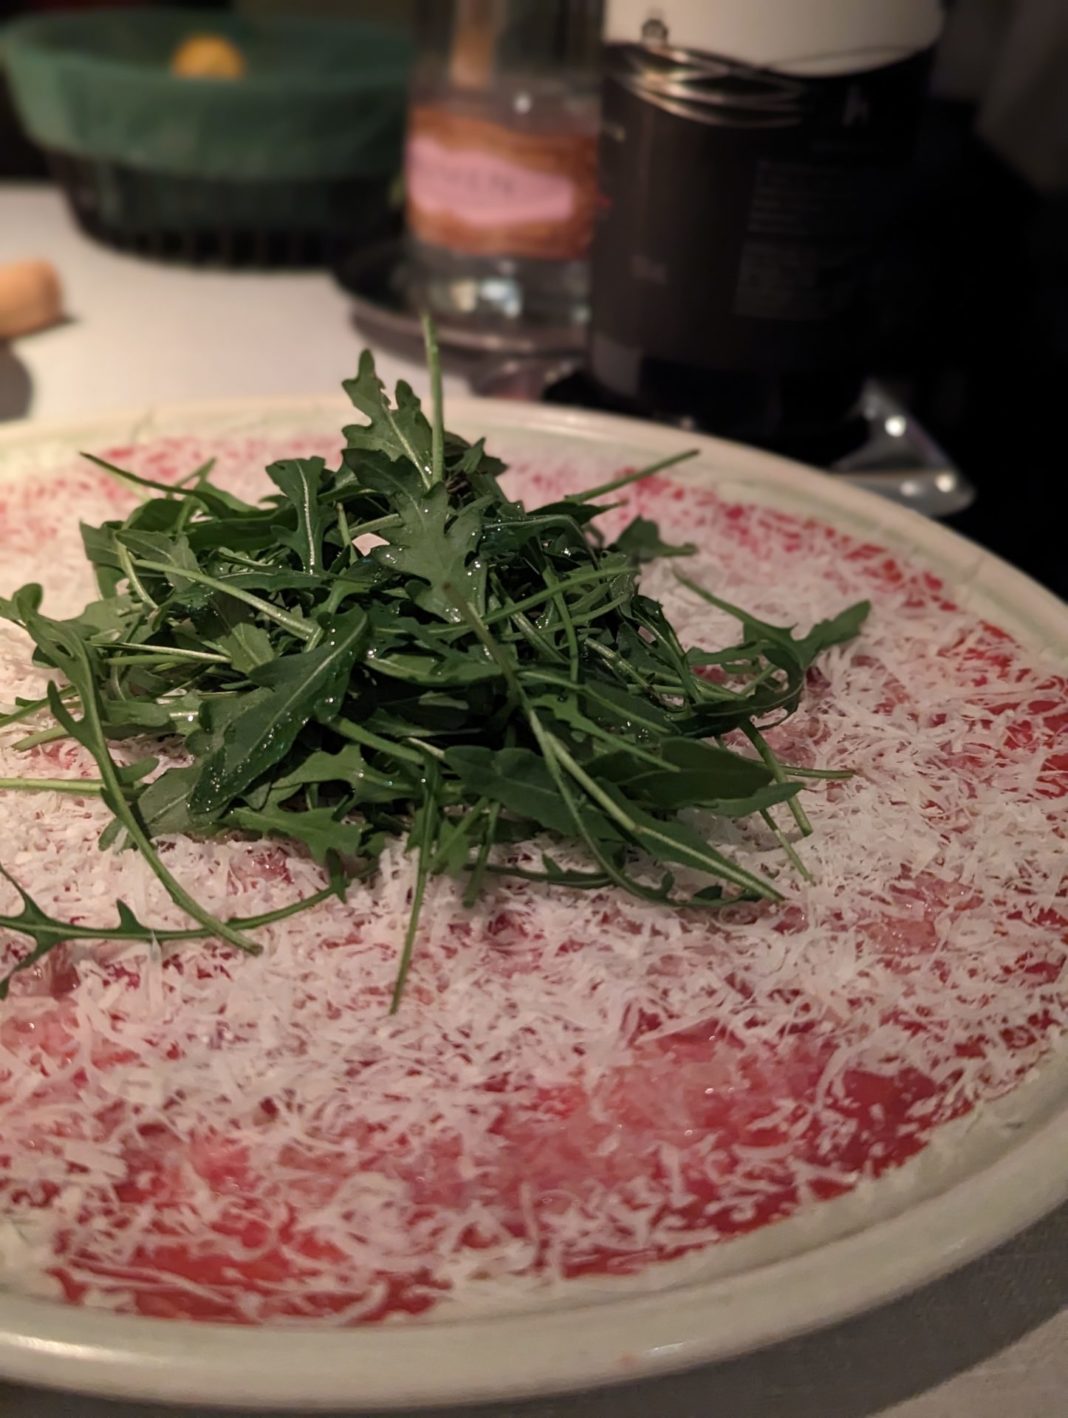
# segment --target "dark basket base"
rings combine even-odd
[[[48,155],[51,172],[64,192],[78,225],[90,236],[111,247],[160,260],[241,268],[296,268],[329,265],[345,251],[395,232],[400,217],[389,205],[390,179],[360,178],[251,182],[164,176],[106,162],[51,151]]]

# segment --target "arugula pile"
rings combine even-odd
[[[434,389],[432,420],[403,382],[391,406],[367,351],[345,389],[366,421],[350,426],[340,468],[327,468],[322,458],[286,459],[266,469],[277,491],[253,506],[211,484],[209,464],[175,486],[154,483],[94,458],[102,468],[147,493],[128,518],[82,529],[102,596],[71,621],[43,615],[40,586],[25,586],[0,608],[35,641],[37,661],[61,673],[43,700],[19,703],[0,726],[50,711],[53,723],[21,740],[20,747],[70,735],[87,749],[100,769],[97,780],[5,779],[0,787],[99,793],[114,816],[100,844],[134,846],[196,926],[182,931],[155,930],[118,902],[116,925],[76,926],[51,918],[21,889],[22,910],[0,922],[34,942],[20,970],[63,940],[218,937],[250,953],[259,949],[248,932],[315,904],[371,869],[386,840],[404,835],[417,864],[408,929],[400,953],[393,1008],[404,990],[427,879],[441,871],[467,876],[466,902],[476,901],[488,873],[505,873],[576,889],[611,885],[662,905],[715,908],[739,899],[779,899],[775,885],[721,854],[680,812],[694,807],[732,818],[761,813],[798,869],[804,869],[770,812],[785,803],[803,833],[811,830],[797,797],[804,776],[828,776],[777,762],[759,727],[796,709],[808,668],[822,649],[856,635],[869,607],[860,603],[801,638],[738,610],[680,576],[691,591],[740,620],[741,643],[715,653],[684,648],[659,605],[639,590],[640,562],[693,550],[663,545],[655,525],[639,517],[609,546],[595,529],[604,496],[678,458],[531,511],[505,497],[497,481],[504,465],[443,427],[438,355],[428,326],[427,339]],[[238,832],[279,836],[304,845],[329,874],[331,887],[268,916],[222,921],[209,914],[172,875],[154,845],[160,835]],[[493,849],[544,834],[584,847],[589,870],[566,870],[547,853],[538,872],[515,866]],[[172,741],[179,736],[186,761],[151,778],[155,758],[120,767],[108,746],[117,739]],[[701,872],[708,882],[684,893],[674,878],[679,866]],[[719,741],[739,729],[755,751],[743,755]],[[355,545],[368,532],[383,540],[366,553]]]

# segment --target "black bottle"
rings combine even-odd
[[[589,371],[603,401],[647,415],[676,420],[825,464],[846,451],[852,439],[850,415],[879,338],[880,246],[900,196],[941,13],[937,0],[899,0],[884,6],[861,0],[686,0],[652,5],[641,0],[608,0],[603,113],[599,155],[600,202],[593,249]]]

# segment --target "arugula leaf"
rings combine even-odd
[[[121,632],[130,621],[133,603],[130,597],[117,594],[88,604],[79,615],[64,622],[77,634],[95,640],[113,636]]]
[[[0,927],[12,930],[28,936],[34,943],[33,949],[20,959],[9,973],[0,980],[0,1001],[6,1000],[14,976],[31,967],[57,946],[75,938],[91,933],[65,922],[60,922],[49,916],[0,864],[0,873],[16,891],[21,901],[21,909],[17,915],[0,915]],[[151,939],[150,929],[141,924],[123,901],[117,901],[116,906],[118,921],[114,928],[108,928],[109,938],[122,938],[133,934],[134,938]]]
[[[747,641],[765,642],[786,653],[801,670],[808,669],[822,650],[855,638],[871,610],[871,602],[863,601],[845,609],[831,620],[820,621],[803,637],[794,637],[792,627],[780,627],[761,620],[721,599],[677,571],[677,579],[706,602],[736,617],[741,623]]]
[[[0,1002],[7,998],[14,976],[35,964],[57,946],[72,940],[141,940],[157,944],[164,941],[189,941],[203,938],[213,933],[203,928],[183,929],[168,929],[142,923],[123,901],[116,902],[117,923],[113,925],[88,925],[63,922],[49,916],[0,864],[0,874],[17,890],[23,909],[16,915],[0,915],[0,928],[27,935],[34,941],[34,948],[19,960],[0,982]],[[247,918],[233,917],[226,923],[230,928],[253,929],[285,920],[314,907],[335,892],[330,887],[268,912]]]
[[[656,768],[622,750],[594,759],[589,766],[590,773],[625,790],[629,796],[638,796],[664,809],[698,805],[715,805],[722,811],[730,800],[745,802],[775,782],[771,771],[760,759],[746,758],[723,747],[683,738],[667,738],[657,746],[664,767]],[[795,784],[781,797],[772,796],[772,803],[794,795],[801,785]]]
[[[483,504],[474,502],[457,513],[451,506],[445,486],[440,484],[425,492],[412,468],[394,466],[365,472],[365,485],[389,497],[399,519],[398,525],[382,529],[387,545],[373,549],[373,560],[392,572],[428,582],[427,589],[416,592],[415,603],[440,618],[458,622],[457,594],[481,611],[485,594],[485,567],[473,560],[482,531]]]
[[[306,846],[319,865],[326,865],[332,856],[357,858],[364,854],[373,836],[364,824],[339,819],[334,808],[321,808],[287,811],[277,806],[256,811],[250,808],[237,808],[231,817],[235,826],[262,834],[278,836],[299,842]]]
[[[411,780],[393,772],[385,773],[370,764],[364,751],[357,744],[346,744],[335,753],[320,750],[310,753],[287,773],[273,780],[268,787],[271,799],[282,800],[303,787],[327,783],[344,785],[349,797],[359,803],[390,803],[411,795],[414,786]]]
[[[189,798],[201,771],[195,765],[168,768],[143,789],[137,799],[137,808],[148,832],[153,838],[164,835],[192,833],[196,828],[195,820],[189,809]]]
[[[446,431],[444,437],[444,448],[448,479],[452,488],[462,488],[465,482],[477,496],[489,496],[495,501],[504,499],[496,482],[507,467],[501,460],[485,452],[485,438],[480,438],[472,443]]]
[[[615,546],[635,562],[642,563],[665,557],[690,556],[698,550],[694,544],[673,545],[662,541],[657,523],[638,515],[628,525],[616,540]]]
[[[573,822],[556,789],[554,781],[542,758],[529,749],[505,748],[495,752],[483,747],[454,747],[446,751],[445,762],[461,779],[472,794],[498,802],[506,809],[549,830],[569,835],[573,829]],[[620,842],[620,832],[608,818],[594,808],[588,807],[581,813],[587,829],[596,839],[608,842]]]
[[[106,734],[109,739],[117,739],[148,733],[170,732],[173,725],[169,706],[149,700],[129,699],[116,702],[109,701],[104,709]]]
[[[189,800],[193,815],[210,819],[218,815],[241,791],[287,754],[301,728],[314,718],[327,718],[335,713],[357,658],[365,648],[369,623],[364,611],[356,609],[336,619],[322,645],[278,658],[254,671],[250,677],[258,687],[248,694],[244,707],[227,722],[221,744],[206,760],[199,780]]]
[[[233,495],[203,480],[198,481],[195,486],[185,487],[180,484],[167,484],[135,474],[91,453],[84,452],[80,455],[102,470],[121,481],[146,490],[161,492],[174,499],[188,498],[203,506],[209,514],[220,516],[230,513],[244,514],[253,510],[249,505]]]
[[[871,611],[871,603],[865,600],[848,607],[831,619],[817,622],[805,636],[793,641],[804,669],[809,668],[823,651],[832,646],[848,642],[857,636]]]
[[[14,602],[24,625],[49,661],[64,674],[80,698],[84,718],[75,721],[53,684],[49,686],[49,707],[58,724],[87,749],[96,761],[102,781],[102,797],[177,905],[212,932],[248,953],[258,953],[258,946],[202,908],[177,881],[156,854],[141,819],[127,800],[127,789],[107,748],[93,652],[68,627],[39,615],[40,589],[32,586],[17,594]]]
[[[253,608],[229,595],[220,593],[213,596],[195,622],[206,644],[214,647],[227,656],[235,669],[246,674],[275,658],[276,650],[267,631],[255,621]]]
[[[296,551],[304,570],[310,575],[316,575],[322,570],[322,544],[324,528],[324,516],[319,499],[325,464],[321,457],[306,459],[294,458],[273,463],[267,469],[267,475],[280,490],[294,510],[296,521],[296,531],[292,533],[282,528],[275,530],[279,540]]]
[[[408,461],[426,487],[431,486],[433,437],[430,424],[423,414],[418,400],[406,382],[397,383],[396,406],[391,405],[384,386],[377,375],[372,355],[366,350],[361,353],[357,376],[343,382],[343,387],[354,406],[368,418],[367,425],[347,425],[343,430],[350,451],[345,454],[346,466],[361,469],[360,461],[352,456],[354,451],[376,451],[384,453],[393,461]]]
[[[629,799],[613,785],[606,784],[603,791],[612,798],[630,821],[635,841],[656,860],[679,863],[732,882],[758,899],[781,900],[781,894],[764,878],[756,875],[739,866],[707,843],[700,833],[680,820],[655,817]]]

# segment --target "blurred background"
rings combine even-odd
[[[351,370],[361,343],[372,343],[402,373],[417,367],[416,310],[428,304],[440,321],[451,388],[612,408],[765,446],[869,485],[948,522],[1068,597],[1068,563],[1055,525],[1065,467],[1065,392],[1068,388],[1068,5],[1061,0],[902,0],[894,6],[835,0],[644,3],[630,0],[253,0],[161,6],[0,2],[0,421],[206,395],[322,392]]]

